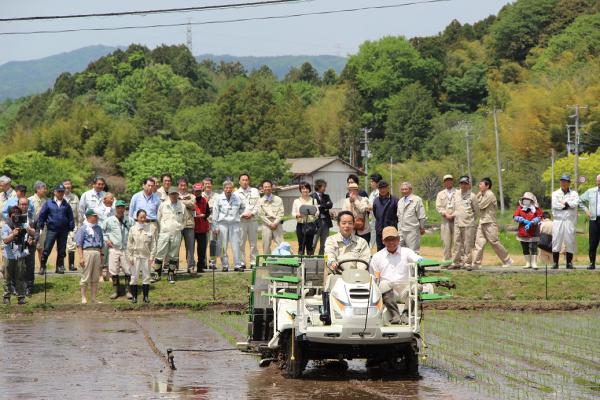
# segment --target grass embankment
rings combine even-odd
[[[212,273],[205,273],[195,277],[187,274],[179,274],[175,285],[168,284],[165,279],[151,286],[149,305],[143,303],[140,292],[137,304],[133,304],[124,297],[113,300],[108,300],[113,288],[109,282],[100,282],[98,299],[103,303],[99,305],[80,305],[79,276],[75,274],[48,277],[46,305],[44,302],[44,290],[43,279],[37,277],[33,296],[27,300],[28,304],[24,306],[17,306],[14,296],[11,305],[1,307],[4,313],[29,313],[39,310],[100,310],[113,311],[171,309],[181,308],[199,310],[218,305],[228,309],[242,310],[247,305],[250,277],[250,273],[219,273],[215,274],[215,295],[213,299],[213,284]],[[458,287],[452,291],[454,296],[452,300],[441,302],[430,302],[428,307],[443,308],[496,308],[503,307],[522,309],[521,304],[537,305],[539,309],[557,309],[556,303],[569,303],[569,308],[600,306],[600,293],[596,290],[600,285],[600,274],[592,271],[579,271],[552,273],[548,275],[548,297],[551,302],[545,302],[545,274],[535,273],[499,273],[457,272],[443,271],[432,275],[450,275]]]

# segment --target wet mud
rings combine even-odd
[[[234,350],[230,343],[193,314],[168,314],[121,315],[109,314],[90,315],[82,314],[41,316],[0,321],[0,398],[21,399],[111,399],[122,398],[145,399],[303,399],[310,398],[377,399],[477,399],[482,395],[471,393],[447,380],[443,374],[426,367],[421,367],[422,380],[410,380],[400,376],[379,375],[365,369],[363,360],[350,361],[347,370],[325,365],[314,365],[310,363],[303,379],[293,380],[283,378],[275,364],[267,368],[259,368],[257,357]],[[169,370],[163,356],[168,348],[206,350],[202,352],[175,352],[176,371]]]

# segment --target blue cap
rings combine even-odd
[[[569,181],[570,183],[571,179],[570,175],[566,174],[562,175],[561,174],[560,180],[563,181]]]
[[[61,192],[62,190],[64,193],[65,189],[65,188],[63,184],[62,183],[57,185],[56,184],[55,191]]]

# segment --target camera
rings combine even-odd
[[[15,225],[22,225],[20,226],[27,224],[27,215],[18,215],[17,217],[16,215]]]

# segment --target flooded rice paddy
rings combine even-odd
[[[421,369],[422,379],[416,381],[397,376],[373,376],[361,360],[350,361],[348,371],[310,363],[302,380],[283,379],[275,365],[263,369],[258,367],[257,357],[233,350],[233,343],[242,338],[246,327],[245,316],[214,312],[196,313],[120,314],[99,313],[93,314],[44,315],[0,321],[0,398],[21,399],[43,398],[52,399],[112,399],[116,398],[161,399],[282,399],[327,398],[362,399],[418,399],[545,398],[562,399],[597,398],[600,394],[600,312],[539,314],[487,312],[427,312],[425,329],[428,357]],[[201,352],[175,352],[176,371],[167,368],[163,356],[167,348],[205,350]]]

